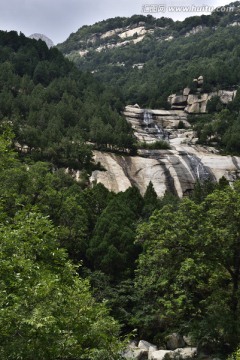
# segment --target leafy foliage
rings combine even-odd
[[[68,258],[66,250],[60,247],[57,230],[47,216],[40,213],[36,203],[44,211],[43,202],[38,198],[50,192],[49,181],[44,193],[40,187],[41,180],[33,178],[31,185],[35,187],[35,194],[27,194],[20,190],[18,182],[12,189],[8,187],[10,180],[16,180],[13,176],[17,174],[17,180],[24,176],[24,170],[19,162],[15,160],[14,167],[12,161],[14,154],[9,148],[9,138],[6,134],[5,137],[0,137],[0,173],[2,184],[0,195],[0,258],[1,262],[0,277],[0,306],[1,310],[0,321],[0,353],[2,359],[14,359],[18,358],[33,359],[89,359],[96,360],[103,357],[110,360],[118,359],[121,345],[118,339],[119,326],[109,315],[104,303],[97,303],[91,295],[88,281],[79,277],[77,269]],[[16,196],[16,202],[10,205],[9,197]],[[22,207],[24,200],[26,205],[24,210],[16,210]],[[42,174],[47,170],[41,165]],[[71,218],[68,213],[67,218],[69,222]],[[30,202],[35,198],[35,203]],[[70,211],[72,216],[75,211]],[[37,164],[34,170],[36,175],[36,170]]]
[[[239,182],[234,188],[226,187],[222,190],[216,190],[205,198],[199,205],[188,199],[182,200],[177,211],[173,211],[172,206],[166,206],[160,211],[154,213],[149,222],[141,225],[138,230],[138,240],[143,246],[144,252],[139,256],[138,269],[136,275],[136,283],[140,300],[137,319],[142,330],[152,336],[150,332],[154,322],[154,330],[156,338],[168,329],[177,329],[184,333],[191,332],[202,342],[212,342],[216,348],[227,343],[234,348],[240,341],[239,324],[239,283],[240,277],[239,250],[239,208],[240,204],[239,189]]]
[[[12,124],[18,143],[19,151],[25,145],[28,152],[34,160],[46,160],[60,167],[70,167],[76,169],[87,169],[91,168],[92,153],[91,148],[85,141],[90,141],[99,148],[111,148],[111,150],[129,151],[133,146],[133,139],[131,129],[127,122],[118,114],[122,107],[121,98],[112,96],[111,89],[104,86],[93,78],[91,74],[83,74],[55,48],[48,49],[44,42],[26,38],[23,34],[19,35],[13,31],[8,33],[1,31],[0,36],[0,101],[2,105],[0,112],[0,121]]]

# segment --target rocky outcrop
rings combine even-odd
[[[173,94],[168,97],[168,101],[171,105],[171,110],[182,110],[190,114],[207,113],[207,102],[213,98],[214,96],[218,96],[223,104],[227,104],[233,100],[236,94],[236,90],[230,91],[224,90],[220,90],[215,92],[207,93],[190,94],[190,88],[185,88],[182,95]],[[197,79],[194,79],[197,83],[200,87],[203,83],[203,77],[201,76]]]
[[[172,333],[174,334],[169,335],[166,340],[167,349],[172,350],[176,350],[178,348],[183,348],[185,346],[185,342],[182,336],[176,333]]]
[[[220,156],[214,148],[205,147],[197,145],[195,136],[193,131],[185,129],[177,130],[176,128],[180,121],[189,126],[186,115],[183,111],[171,110],[148,110],[151,116],[144,120],[144,114],[146,110],[142,109],[137,105],[125,107],[124,114],[133,127],[136,138],[141,141],[148,143],[156,142],[162,135],[161,130],[168,131],[168,136],[167,140],[171,146],[171,150],[138,150],[137,156],[120,155],[107,152],[94,151],[94,159],[96,163],[100,163],[105,170],[95,170],[90,177],[90,183],[101,183],[111,191],[117,192],[124,191],[130,187],[135,186],[144,194],[150,181],[151,181],[158,196],[162,197],[167,190],[181,197],[187,195],[192,191],[197,181],[203,182],[208,179],[218,181],[223,176],[231,183],[240,177],[240,157],[228,156]],[[190,97],[191,102],[195,100]]]
[[[174,110],[152,109],[151,110],[141,109],[137,104],[133,106],[130,105],[126,106],[123,113],[126,118],[128,122],[130,122],[134,131],[136,138],[141,141],[151,142],[157,140],[157,131],[155,131],[156,137],[154,137],[154,131],[153,126],[151,129],[144,124],[144,112],[148,111],[151,115],[155,125],[159,126],[165,129],[170,129],[177,128],[180,121],[184,124],[185,128],[190,126],[187,120],[187,116],[185,112],[181,110]]]
[[[210,151],[197,146],[177,145],[175,149],[171,150],[141,150],[138,156],[126,156],[96,151],[94,153],[94,158],[96,163],[100,162],[105,171],[96,170],[93,172],[90,179],[91,183],[101,183],[111,191],[117,192],[124,191],[128,188],[134,185],[140,190],[141,194],[144,194],[150,181],[151,181],[158,196],[162,197],[166,191],[170,191],[181,197],[192,191],[197,180],[202,181],[209,179],[217,181],[223,176],[231,182],[240,178],[240,157],[224,156],[211,153]]]
[[[127,348],[122,355],[124,359],[131,360],[186,360],[190,360],[195,358],[197,353],[197,348],[190,347],[178,348],[174,350],[159,349],[154,345],[146,341],[142,340],[137,344],[135,343],[130,343]]]
[[[192,28],[190,31],[185,34],[185,37],[187,37],[191,35],[194,35],[207,29],[207,27],[203,25],[199,25],[197,26]]]
[[[47,44],[48,48],[50,48],[54,46],[54,45],[53,41],[46,36],[42,34],[36,33],[33,34],[28,37],[36,40],[40,40],[39,39],[43,41]]]

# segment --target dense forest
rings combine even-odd
[[[114,89],[104,87],[89,74],[84,74],[77,71],[73,64],[66,60],[58,50],[54,48],[49,50],[43,41],[34,41],[14,32],[0,32],[0,39],[1,52],[0,84],[1,88],[0,99],[1,104],[0,117],[1,122],[11,122],[18,141],[22,146],[26,145],[31,156],[35,159],[47,160],[58,166],[69,166],[80,169],[89,167],[91,163],[91,149],[85,142],[93,143],[95,147],[121,151],[130,151],[133,147],[133,139],[130,126],[118,113],[122,106],[121,97],[114,93]]]
[[[23,34],[0,32],[0,183],[0,258],[0,309],[0,355],[3,360],[29,359],[50,360],[119,360],[129,338],[144,338],[162,347],[167,335],[174,332],[190,336],[199,348],[224,359],[230,356],[233,360],[240,343],[240,306],[239,302],[240,264],[239,216],[240,212],[240,185],[238,181],[231,187],[223,177],[219,183],[197,183],[193,192],[188,198],[181,199],[169,193],[159,200],[151,182],[143,197],[135,186],[117,194],[110,192],[100,183],[89,188],[88,176],[95,166],[92,161],[92,148],[129,154],[135,151],[134,138],[130,126],[120,114],[126,98],[123,90],[109,82],[108,86],[90,73],[81,72],[55,48],[49,50],[43,42],[26,38]],[[237,99],[230,109],[219,109],[218,118],[227,110],[233,117],[240,110]],[[65,169],[81,170],[81,181],[76,181]],[[151,77],[144,84],[151,87]],[[178,38],[179,44],[188,38]],[[146,87],[144,93],[151,97]],[[234,31],[226,28],[220,31]]]

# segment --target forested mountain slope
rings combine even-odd
[[[204,85],[212,87],[233,85],[230,75],[221,80],[225,72],[219,69],[234,60],[234,66],[238,66],[237,26],[220,27],[223,16],[216,13],[217,29],[206,29],[210,40],[219,35],[216,56],[213,50],[216,38],[209,48],[209,54],[205,59],[196,48],[196,60],[191,55],[193,47],[188,37],[180,36],[155,46],[165,54],[163,59],[153,56],[142,69],[130,66],[100,66],[96,75],[80,71],[55,48],[48,49],[45,42],[27,39],[23,34],[0,32],[0,231],[1,235],[0,248],[1,265],[0,270],[0,355],[3,360],[27,359],[52,360],[122,360],[122,346],[118,336],[134,331],[132,337],[152,341],[161,349],[168,347],[167,335],[176,332],[196,346],[200,358],[224,359],[240,346],[240,295],[240,246],[239,241],[240,185],[237,181],[230,187],[224,175],[227,171],[235,181],[239,174],[240,160],[232,155],[223,159],[212,146],[205,149],[207,154],[201,158],[189,152],[194,132],[198,133],[200,141],[212,145],[214,134],[220,148],[225,144],[231,145],[228,151],[238,152],[239,124],[239,91],[233,101],[225,106],[214,100],[206,118],[198,118],[196,130],[183,128],[190,125],[185,112],[181,115],[168,111],[167,126],[162,128],[155,121],[154,114],[161,117],[163,112],[158,110],[144,121],[145,107],[153,98],[153,104],[160,104],[165,95],[153,86],[153,93],[147,93],[155,82],[169,95],[173,89],[169,85],[185,87],[188,74],[181,65],[186,63],[195,78],[210,67],[201,66],[219,58],[220,66],[211,79],[211,71]],[[130,169],[134,174],[128,186],[116,194],[95,181],[89,186],[89,174],[100,174],[112,180],[119,165],[125,177]],[[140,101],[139,85],[145,97],[142,108],[128,107],[136,138],[130,125],[120,113],[128,101],[132,101],[128,87],[132,83],[132,93]],[[144,190],[140,193],[136,177],[141,178],[143,166],[154,153],[158,160],[146,166]],[[218,158],[216,181],[212,182],[208,159]],[[156,182],[163,176],[165,170],[167,187],[163,186],[157,195],[150,177]],[[168,44],[179,45],[182,61],[166,64],[176,52]],[[92,162],[92,150],[105,160],[106,168]],[[76,181],[65,169],[79,170],[81,181]],[[222,54],[219,49],[226,33],[231,34],[233,42],[225,41]],[[191,183],[191,191],[183,191],[179,178],[185,184]],[[155,39],[144,38],[136,46],[144,46]],[[204,31],[193,36],[199,37],[207,43],[207,37]],[[171,193],[173,179],[180,185]],[[141,168],[132,166],[139,156]],[[161,20],[166,25],[175,26],[170,20]],[[151,143],[138,141],[143,137],[150,139]],[[116,76],[118,69],[124,73],[122,78]],[[169,143],[160,141],[160,135],[166,137]],[[104,31],[111,31],[106,20]],[[234,73],[236,86],[239,74]],[[140,150],[138,156],[134,156],[135,149]],[[115,80],[120,86],[111,87]],[[176,194],[187,196],[181,200]],[[99,52],[100,57],[109,51]],[[162,69],[157,62],[162,61]],[[183,138],[186,144],[179,143]]]
[[[55,48],[48,49],[44,41],[28,39],[21,33],[19,37],[16,32],[0,32],[0,44],[1,48],[0,61],[0,120],[4,122],[11,122],[17,139],[19,148],[23,147],[36,159],[48,160],[58,166],[63,166],[80,169],[89,167],[91,160],[91,150],[86,141],[94,142],[99,147],[110,147],[116,150],[131,149],[133,142],[130,125],[118,114],[121,107],[121,97],[114,95],[114,90],[103,85],[90,74],[81,73]]]
[[[239,82],[239,50],[240,24],[239,1],[226,6],[225,11],[214,12],[210,15],[194,16],[187,18],[182,22],[164,18],[157,19],[151,16],[136,15],[130,18],[119,18],[109,19],[90,26],[84,26],[74,33],[63,43],[58,45],[59,49],[69,58],[75,62],[80,69],[93,72],[95,77],[108,84],[113,84],[121,89],[125,103],[137,103],[142,107],[149,107],[154,108],[166,106],[166,99],[169,94],[180,91],[183,87],[192,84],[192,80],[200,75],[205,78],[204,91],[212,91],[218,88],[225,89],[235,87]]]

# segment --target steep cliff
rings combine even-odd
[[[127,106],[124,113],[127,119],[132,125],[137,139],[143,140],[147,143],[153,143],[163,136],[159,132],[159,128],[168,131],[171,150],[138,150],[138,156],[124,156],[115,154],[96,151],[94,153],[94,158],[96,163],[100,162],[105,170],[103,171],[97,170],[93,172],[90,181],[103,184],[110,190],[117,192],[126,190],[129,187],[134,185],[138,187],[141,193],[144,194],[149,183],[151,181],[158,196],[163,196],[166,191],[170,191],[181,197],[187,194],[193,190],[196,181],[202,182],[206,180],[218,181],[223,176],[231,182],[240,178],[240,157],[219,155],[214,148],[200,146],[196,144],[197,140],[193,131],[186,129],[175,129],[180,120],[187,122],[186,115],[183,111],[169,110],[149,110],[152,115],[151,125],[144,122],[144,110],[136,106]]]

